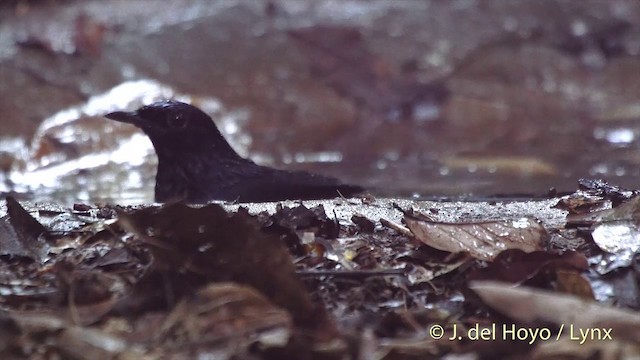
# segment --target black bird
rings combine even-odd
[[[211,200],[219,200],[243,202],[266,202],[270,201],[324,199],[342,196],[349,197],[364,190],[359,186],[343,184],[338,179],[301,171],[292,171],[280,170],[258,165],[253,162],[238,155],[223,137],[210,117],[198,108],[188,104],[172,100],[166,100],[144,106],[133,112],[114,112],[104,115],[110,119],[135,125],[144,131],[152,142],[158,157],[158,165],[155,190],[155,201],[162,202],[184,200],[190,203],[205,203]]]

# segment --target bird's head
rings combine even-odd
[[[105,117],[117,121],[132,124],[143,130],[149,137],[158,153],[166,149],[167,151],[204,150],[212,149],[221,155],[235,153],[221,134],[212,120],[208,115],[196,107],[185,103],[173,100],[163,100],[142,107],[132,112],[119,111],[106,114]]]

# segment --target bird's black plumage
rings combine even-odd
[[[110,119],[132,124],[143,130],[149,137],[152,142],[159,160],[156,178],[155,197],[156,202],[165,202],[175,200],[184,200],[191,203],[205,203],[211,200],[220,200],[244,202],[262,202],[288,200],[303,200],[333,198],[340,195],[348,197],[363,191],[359,186],[344,184],[333,178],[301,171],[292,171],[280,170],[258,165],[253,162],[238,155],[225,140],[210,117],[196,107],[178,101],[166,100],[144,106],[133,112],[113,112],[104,116]]]

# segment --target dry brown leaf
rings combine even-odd
[[[48,230],[34,218],[27,210],[23,208],[19,202],[9,195],[6,199],[7,212],[7,216],[0,219],[0,254],[4,255],[29,257],[41,263],[46,259],[49,246],[44,240],[42,236]]]
[[[518,249],[528,252],[542,250],[548,235],[543,226],[536,220],[532,218],[523,218],[512,220],[470,223],[444,223],[419,219],[405,215],[404,221],[417,239],[427,245],[440,250],[452,252],[467,252],[472,256],[479,259],[491,261],[500,252],[507,249]]]
[[[261,293],[250,287],[227,282],[221,283],[212,283],[202,288],[192,298],[184,299],[176,306],[163,325],[159,334],[162,344],[172,347],[178,346],[182,347],[205,342],[218,343],[224,343],[224,339],[234,339],[238,342],[248,338],[253,340],[264,337],[266,341],[276,341],[276,346],[284,346],[288,340],[293,326],[291,315],[285,310],[277,307],[269,302]]]
[[[55,338],[55,345],[66,355],[72,358],[84,360],[95,359],[115,358],[128,351],[132,352],[130,345],[122,338],[114,334],[110,334],[106,332],[93,328],[74,326],[69,326]]]
[[[580,338],[580,330],[587,331],[599,330],[600,340],[605,341],[610,339],[603,337],[608,333],[612,339],[637,342],[640,337],[640,314],[632,311],[606,306],[596,302],[584,300],[574,296],[527,287],[520,287],[516,288],[509,284],[490,281],[476,281],[471,283],[469,287],[478,294],[486,304],[516,321],[532,324],[536,321],[542,321],[559,325],[561,334]]]
[[[579,341],[571,340],[568,336],[555,341],[542,341],[533,349],[530,359],[535,360],[563,359],[584,360],[593,359],[595,354],[597,354],[597,358],[603,360],[634,359],[640,358],[640,348],[637,344],[623,343],[616,341],[599,341],[580,343]]]
[[[594,300],[594,295],[593,290],[589,281],[577,271],[573,270],[561,269],[560,268],[555,270],[556,280],[556,287],[558,291],[576,296],[586,300]]]

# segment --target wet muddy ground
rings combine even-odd
[[[66,202],[81,201],[149,202],[155,163],[150,144],[133,129],[117,126],[99,117],[107,111],[126,108],[161,97],[174,96],[195,102],[210,112],[237,150],[263,164],[317,171],[370,187],[376,195],[425,197],[509,194],[541,195],[553,187],[563,192],[575,189],[577,178],[598,177],[632,188],[640,174],[638,140],[640,65],[640,5],[630,1],[538,2],[510,1],[219,1],[88,1],[18,1],[0,6],[0,86],[2,191],[14,190],[31,198]]]

